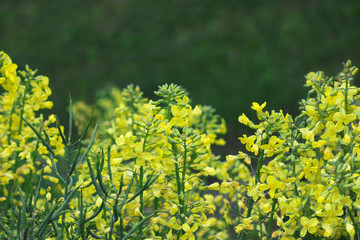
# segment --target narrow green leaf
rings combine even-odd
[[[100,172],[102,172],[104,166],[105,158],[104,151],[105,150],[101,149],[101,153],[100,166]]]
[[[79,137],[79,141],[82,141],[84,138],[91,124],[93,117],[93,110],[92,113],[88,122],[80,138]]]
[[[55,154],[52,148],[51,147],[45,140],[41,135],[39,131],[30,123],[24,118],[22,117],[23,119],[27,124],[33,131],[41,141],[48,150],[52,155],[56,155]]]
[[[104,201],[102,201],[101,205],[97,211],[97,213],[96,211],[93,215],[86,219],[85,220],[84,222],[86,223],[91,220],[95,218],[95,217],[99,215],[104,205]]]
[[[118,192],[117,196],[118,195],[119,196],[121,194],[123,186],[123,175],[121,175],[120,184]]]
[[[70,191],[72,187],[73,183],[73,179],[70,175],[69,177],[70,182],[69,180],[69,182],[67,191]]]
[[[89,158],[86,158],[87,163],[89,168],[90,176],[92,180],[94,186],[97,192],[100,196],[102,199],[106,199],[105,198],[104,194],[98,183],[96,180],[95,175],[92,168]]]
[[[91,231],[88,226],[87,230],[90,235],[94,238],[99,239],[103,239],[103,237],[92,232]]]
[[[56,163],[54,160],[53,155],[50,154],[49,156],[52,164],[52,167],[59,178],[65,183],[66,183],[65,179],[62,177],[58,171]]]
[[[33,173],[31,169],[30,170],[30,171],[26,181],[25,196],[25,201],[26,203],[29,197],[32,185],[31,181],[32,183]]]
[[[132,186],[135,178],[135,174],[133,174],[133,176],[128,185],[128,188],[126,189],[124,197],[121,203],[118,208],[118,211],[119,213],[126,202]]]
[[[52,221],[51,223],[54,230],[55,236],[59,236],[59,233],[57,225],[55,221]]]
[[[65,145],[67,145],[67,141],[66,137],[61,129],[61,124],[60,126],[59,120],[57,116],[55,116],[56,121],[56,125],[57,127],[61,137],[64,144]]]
[[[79,145],[78,148],[77,153],[75,157],[71,168],[69,172],[69,176],[70,174],[71,176],[74,171],[76,166],[77,166],[78,162],[79,161],[77,161],[80,155],[81,145]]]
[[[109,145],[107,150],[108,152],[108,173],[110,180],[110,182],[112,182],[112,178],[111,165],[110,161],[111,155],[111,146]]]
[[[78,204],[80,207],[79,212],[80,210],[78,225],[78,235],[80,235],[83,240],[86,240],[84,229],[85,225],[84,227],[86,213],[86,209],[84,212],[83,197],[83,192],[81,188],[78,200]]]
[[[105,185],[103,184],[101,172],[102,171],[101,166],[101,161],[99,165],[99,160],[98,158],[96,165],[97,174],[97,178],[99,183],[99,185],[101,189],[107,198],[108,196],[107,191]],[[102,160],[102,164],[103,166],[104,158],[105,158],[103,154],[102,153],[101,159],[102,158],[103,162]]]
[[[81,160],[78,162],[81,163],[85,160],[85,158],[89,152],[91,148],[91,147],[93,144],[95,137],[98,125],[98,122],[97,122],[94,129],[89,145],[88,144],[87,148],[82,156]]]
[[[68,140],[68,144],[69,146],[71,142],[72,132],[73,116],[73,112],[72,99],[70,93],[69,96],[69,125]]]

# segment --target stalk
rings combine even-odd
[[[256,185],[259,181],[260,174],[260,170],[262,165],[262,163],[264,159],[264,150],[261,150],[260,155],[260,157],[258,161],[256,174],[255,177],[255,183]],[[251,213],[253,208],[254,202],[253,198],[250,198],[250,200],[248,206],[247,218],[251,216]],[[240,240],[244,240],[246,235],[245,231],[242,231],[238,238]]]
[[[271,234],[270,234],[272,227],[274,213],[275,209],[276,203],[277,202],[275,198],[273,200],[271,213],[269,221],[268,229],[267,233],[268,232],[267,240],[270,240],[271,238]],[[276,188],[276,192],[277,194],[277,190]]]
[[[181,205],[180,219],[180,223],[182,226],[185,222],[185,214],[186,210],[185,199],[185,186],[186,170],[187,166],[186,162],[187,156],[187,150],[186,139],[183,140],[184,144],[183,145],[184,149],[183,162],[182,170],[181,179],[180,178],[179,169],[177,163],[176,166],[177,167],[176,169],[177,173],[176,174],[178,185],[179,200],[179,204]],[[181,228],[178,232],[177,236],[177,240],[179,240],[182,232]]]
[[[68,151],[68,157],[66,166],[67,170],[65,185],[64,199],[67,199],[68,193],[68,188],[70,176],[69,174],[71,166],[70,164],[71,150],[71,146],[72,145],[68,144],[69,146],[67,147]],[[63,237],[64,230],[65,226],[65,211],[62,215],[62,219],[60,236]],[[69,138],[70,140],[70,137]]]
[[[186,210],[185,201],[185,186],[186,170],[187,164],[186,166],[187,152],[186,140],[184,140],[184,156],[183,167],[181,183],[182,188],[182,194],[181,192],[183,199],[182,207],[181,222],[181,226],[185,221],[185,217],[184,215]]]
[[[349,113],[347,112],[348,104],[348,89],[349,81],[345,73],[345,79],[346,83],[345,88],[345,101],[344,99],[345,105],[345,114]]]
[[[141,219],[139,226],[139,237],[142,238],[143,232],[143,221],[142,223],[143,218],[142,216],[144,213],[144,206],[143,191],[141,191],[140,194],[140,221]],[[140,167],[139,180],[139,186],[141,190],[143,187],[144,169],[144,167],[142,166]],[[149,128],[147,128],[146,131],[144,138],[142,151],[144,152],[146,147],[146,142],[147,138],[149,135]]]

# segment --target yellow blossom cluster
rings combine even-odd
[[[253,103],[252,108],[256,111],[259,123],[255,124],[243,114],[238,118],[241,123],[253,129],[255,134],[250,136],[244,135],[238,139],[244,144],[248,153],[241,152],[233,158],[244,159],[248,158],[256,160],[257,166],[256,172],[248,182],[244,190],[247,196],[246,203],[240,207],[241,219],[235,230],[239,235],[239,239],[244,239],[248,231],[256,229],[260,239],[297,239],[309,237],[305,239],[339,239],[344,236],[350,239],[359,239],[359,222],[360,190],[359,183],[360,151],[359,122],[360,116],[359,97],[359,89],[352,84],[353,78],[358,70],[348,61],[344,66],[344,70],[335,77],[327,77],[323,72],[309,73],[306,77],[306,86],[311,88],[307,98],[301,101],[301,114],[294,119],[289,115],[284,115],[282,111],[278,112],[273,112],[264,111],[266,104]]]
[[[0,198],[0,202],[10,201],[13,192],[16,184],[21,184],[28,180],[30,172],[39,175],[39,170],[45,166],[45,178],[56,183],[58,179],[50,175],[51,171],[50,167],[52,163],[46,155],[48,151],[44,145],[38,140],[35,134],[23,119],[26,119],[41,127],[48,134],[49,144],[51,144],[58,155],[64,154],[64,147],[54,126],[55,119],[54,115],[50,115],[47,119],[37,113],[41,109],[52,108],[53,103],[47,99],[52,94],[49,85],[49,79],[44,76],[36,76],[36,72],[26,67],[26,71],[17,71],[17,65],[11,61],[10,57],[3,52],[0,52],[0,84],[2,88],[0,98]],[[43,189],[42,193],[46,193]]]
[[[165,237],[169,239],[193,239],[197,235],[206,238],[216,224],[215,218],[210,216],[214,214],[215,208],[213,197],[205,192],[219,190],[219,183],[207,184],[206,177],[216,175],[215,162],[219,162],[217,157],[211,153],[211,144],[223,145],[224,141],[217,136],[226,132],[224,120],[220,119],[209,106],[191,106],[185,90],[175,85],[162,85],[156,93],[160,99],[153,101],[143,98],[139,88],[130,85],[122,90],[112,88],[101,94],[96,104],[95,115],[101,119],[101,123],[93,148],[97,150],[89,157],[95,169],[101,154],[107,155],[108,164],[104,164],[101,174],[106,194],[110,196],[121,188],[128,188],[133,178],[136,185],[132,185],[129,198],[140,191],[139,198],[125,204],[115,225],[134,226],[152,213],[150,223],[139,226],[142,230],[137,233],[149,237]],[[83,189],[84,196],[84,204],[91,206],[92,212],[98,211],[98,207],[109,207],[113,204],[111,199],[97,195],[95,185]],[[94,231],[97,235],[105,234],[110,231],[111,219],[100,215],[93,219]],[[91,112],[84,103],[80,102],[74,105],[75,117],[86,119],[81,113],[85,115]],[[88,164],[81,168],[80,181],[85,181],[84,185],[90,182]],[[226,229],[222,229],[218,234],[226,235]],[[103,224],[99,226],[98,222],[105,220]],[[202,225],[202,231],[197,230]],[[147,186],[150,180],[152,185]]]

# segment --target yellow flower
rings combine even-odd
[[[46,195],[47,202],[48,201],[52,200],[51,199],[51,195],[52,196],[50,192],[49,191]]]
[[[250,121],[246,116],[244,113],[240,116],[239,115],[238,121],[243,124],[246,125],[248,125],[249,120]]]
[[[176,204],[173,204],[170,209],[169,213],[172,215],[175,215],[178,210],[178,208]]]
[[[304,237],[306,234],[308,232],[312,234],[316,232],[317,230],[318,220],[315,218],[308,219],[308,218],[303,216],[302,218],[301,216],[300,222],[303,227],[300,234],[301,237]]]
[[[177,219],[174,217],[173,217],[169,220],[171,221],[168,221],[167,225],[170,229],[174,229],[179,230],[183,227],[177,223]]]
[[[252,225],[253,219],[252,217],[248,217],[250,218],[245,218],[243,219],[243,223],[240,224],[235,227],[235,232],[238,233],[239,233],[244,230],[253,230],[254,228],[253,223]]]
[[[136,136],[133,136],[132,132],[128,131],[125,135],[121,135],[120,137],[116,139],[116,144],[120,146],[122,145],[126,145],[130,147],[134,147],[135,145],[134,141],[136,140]]]
[[[345,125],[349,124],[349,123],[354,121],[356,119],[356,115],[354,114],[355,113],[347,114],[340,112],[336,112],[333,117],[334,120],[341,124],[345,124]]]
[[[239,137],[240,140],[242,144],[246,144],[246,149],[251,152],[254,152],[255,156],[256,155],[258,154],[259,146],[255,142],[257,138],[255,135],[253,135],[249,137],[246,136],[248,135],[243,134],[243,137]]]
[[[269,176],[268,176],[266,180],[267,184],[261,184],[259,187],[260,190],[263,191],[268,190],[269,188],[269,193],[271,198],[273,198],[275,197],[275,193],[276,189],[284,190],[285,189],[285,185],[284,183],[277,180],[276,180],[275,176],[271,175]]]
[[[346,230],[349,234],[352,239],[354,238],[355,232],[354,226],[350,223],[346,223]]]
[[[253,200],[256,201],[258,201],[256,200],[260,197],[258,196],[261,195],[261,191],[259,191],[259,185],[254,185],[256,186],[249,186],[247,194],[249,194],[247,195],[253,197]]]
[[[338,138],[337,137],[337,133],[342,131],[344,128],[344,127],[341,122],[337,122],[336,125],[331,121],[328,121],[326,124],[326,126],[324,134],[322,135],[321,136],[322,139],[326,139],[330,141],[331,142],[336,142]]]
[[[264,151],[267,157],[269,157],[273,156],[275,152],[284,142],[284,141],[280,139],[275,136],[271,136],[269,140],[268,144],[265,144],[260,147],[262,149],[266,151]]]
[[[302,135],[303,139],[310,140],[310,141],[314,141],[314,137],[315,137],[314,131],[309,129],[310,128],[301,128],[299,129]]]
[[[253,102],[251,108],[257,112],[258,113],[262,112],[262,109],[266,106],[266,102],[265,102],[261,105],[260,106],[257,102]]]
[[[148,151],[143,151],[143,147],[142,144],[136,144],[135,148],[134,149],[135,154],[137,158],[136,159],[136,163],[138,166],[142,166],[146,164],[145,163],[146,161],[150,161],[153,157],[152,157],[151,153],[147,152]]]
[[[193,113],[194,116],[198,116],[201,115],[202,112],[200,107],[199,106],[195,106],[195,108],[194,108],[192,113]]]
[[[195,237],[193,233],[197,231],[198,227],[198,225],[196,222],[190,229],[190,225],[189,227],[188,223],[184,223],[182,226],[182,228],[185,232],[185,234],[181,236],[180,240],[184,240],[188,239],[191,240],[195,240]]]
[[[213,190],[218,191],[219,189],[219,184],[220,183],[217,182],[213,183],[210,185],[208,187],[209,190]]]
[[[189,109],[188,109],[185,107],[180,107],[177,105],[173,105],[171,108],[171,112],[173,116],[173,117],[170,122],[171,125],[176,126],[182,127],[186,125],[188,121],[187,116],[188,118],[189,113]]]

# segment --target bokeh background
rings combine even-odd
[[[189,91],[194,104],[204,104],[214,106],[219,114],[226,119],[228,128],[226,153],[234,155],[239,147],[237,139],[244,131],[236,120],[241,113],[253,116],[250,106],[253,101],[267,101],[267,109],[283,110],[293,115],[298,114],[298,101],[306,96],[306,91],[303,87],[305,74],[311,71],[322,70],[329,74],[334,74],[341,70],[343,62],[350,58],[355,65],[360,65],[360,1],[319,0],[287,1],[250,1],[229,0],[225,1],[201,0],[156,0],[60,1],[40,0],[38,1],[0,1],[0,49],[6,52],[22,69],[27,62],[32,68],[39,68],[39,73],[48,76],[53,93],[52,98],[55,104],[54,110],[65,123],[69,91],[75,100],[83,100],[91,104],[98,90],[111,85],[122,87],[132,83],[140,86],[146,97],[152,98],[158,85],[166,83],[178,83]]]

